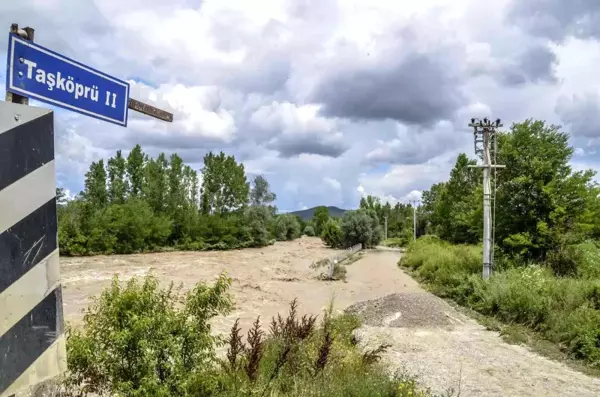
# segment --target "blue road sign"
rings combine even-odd
[[[7,91],[81,113],[96,118],[123,126],[127,125],[129,94],[129,84],[124,81],[117,79],[22,38],[14,34],[9,34],[6,86]]]

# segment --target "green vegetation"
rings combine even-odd
[[[124,286],[115,278],[112,284],[87,311],[82,329],[69,329],[67,335],[68,364],[69,372],[64,381],[66,395],[77,395],[81,392],[123,396],[338,396],[429,396],[426,392],[417,390],[413,379],[390,375],[378,361],[386,346],[364,352],[359,349],[353,331],[361,325],[356,317],[348,315],[333,317],[331,306],[319,322],[316,316],[298,316],[296,300],[292,302],[286,319],[279,315],[271,320],[268,332],[264,331],[258,317],[243,342],[239,321],[235,322],[228,337],[212,336],[210,321],[217,316],[227,314],[233,307],[227,291],[231,281],[223,275],[211,286],[200,284],[186,294],[173,287],[162,288],[154,277],[148,276],[141,282],[133,278]],[[225,357],[218,356],[216,347],[228,347]]]
[[[475,162],[460,154],[447,182],[437,184],[423,194],[422,219],[429,234],[411,243],[400,264],[413,269],[416,275],[431,286],[433,291],[485,315],[494,317],[506,323],[526,327],[558,345],[573,358],[585,360],[590,366],[600,367],[600,251],[597,246],[600,235],[600,189],[593,180],[594,172],[590,170],[573,172],[568,164],[574,150],[568,144],[568,134],[559,131],[558,127],[528,120],[499,135],[498,163],[506,165],[506,169],[497,174],[497,186],[494,276],[488,281],[481,280],[481,247],[477,245],[481,235],[481,193],[480,172],[467,166]]]
[[[293,215],[285,214],[278,217],[275,223],[275,232],[277,239],[282,241],[287,240],[292,240],[300,237],[301,233],[301,225],[297,218]]]
[[[313,226],[309,225],[307,225],[304,229],[304,235],[311,237],[315,236],[315,231]]]
[[[304,227],[293,215],[277,216],[273,203],[276,197],[265,178],[259,175],[248,183],[243,164],[237,163],[234,157],[210,152],[204,158],[201,186],[197,172],[187,166],[176,153],[167,158],[162,152],[157,158],[150,158],[138,144],[125,159],[120,150],[105,163],[101,160],[92,163],[85,179],[85,188],[74,200],[66,201],[63,190],[57,188],[60,251],[62,255],[80,255],[142,252],[170,248],[192,250],[218,250],[265,246],[276,239],[287,240],[297,238]]]
[[[383,231],[375,211],[368,209],[362,209],[346,211],[341,219],[329,217],[325,207],[319,207],[315,212],[315,218],[311,221],[316,231],[327,246],[334,248],[347,248],[358,244],[362,244],[364,248],[372,248],[379,244],[382,239]],[[322,212],[318,211],[322,208],[326,210]]]
[[[403,239],[401,238],[396,237],[392,238],[389,238],[381,242],[381,246],[396,248],[400,248],[405,246],[407,242]]]

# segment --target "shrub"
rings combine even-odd
[[[582,260],[582,251],[573,245],[567,245],[565,246],[560,246],[552,250],[547,253],[546,262],[549,268],[558,276],[564,276],[575,275],[578,271],[577,266]]]
[[[577,269],[577,273],[579,277],[591,279],[600,279],[600,250],[595,242],[586,242],[575,246],[575,247],[579,252],[579,261]]]
[[[382,245],[389,247],[393,247],[398,248],[404,247],[408,244],[408,240],[402,237],[396,237],[392,238],[387,238],[389,239],[382,241]]]
[[[315,236],[315,231],[312,225],[307,225],[304,230],[304,235],[311,237]]]
[[[134,277],[123,288],[115,277],[110,288],[104,291],[97,302],[87,309],[82,330],[70,329],[67,335],[67,353],[69,373],[67,385],[85,393],[158,396],[163,395],[189,395],[192,389],[210,389],[214,387],[212,365],[215,359],[215,346],[221,339],[211,335],[210,320],[217,315],[227,313],[233,306],[226,292],[231,281],[222,274],[212,287],[201,283],[185,295],[171,285],[165,289],[160,288],[156,278],[148,275],[141,284]],[[183,302],[183,307],[177,308],[179,302]]]
[[[341,248],[343,243],[343,236],[341,228],[338,222],[334,218],[329,218],[323,227],[321,238],[326,245],[332,248]]]
[[[425,236],[409,244],[406,252],[401,259],[400,264],[417,270],[418,275],[433,286],[437,292],[444,296],[456,297],[455,291],[468,276],[481,270],[481,248],[473,246],[454,246],[442,241],[434,236]]]
[[[269,224],[272,220],[271,210],[265,206],[250,206],[245,210],[244,217],[251,241],[251,246],[260,247],[268,245],[270,239]]]
[[[300,224],[295,216],[287,214],[283,214],[278,216],[276,220],[275,227],[275,234],[276,238],[280,241],[291,240],[295,239],[299,237],[301,233]]]
[[[341,224],[343,244],[346,248],[361,243],[366,248],[374,247],[382,240],[382,230],[376,215],[374,211],[369,211],[360,209],[362,210],[350,211],[345,211]]]

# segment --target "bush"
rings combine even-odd
[[[579,261],[577,269],[578,276],[582,278],[595,279],[600,279],[600,250],[595,242],[586,242],[575,246],[575,247],[579,252]]]
[[[556,276],[563,276],[576,275],[578,271],[577,266],[583,260],[581,250],[572,245],[568,245],[564,246],[560,246],[552,250],[547,253],[546,263]]]
[[[346,211],[343,216],[341,226],[343,237],[343,244],[346,248],[360,243],[366,248],[370,248],[376,246],[381,242],[383,234],[381,227],[375,211],[359,209],[355,211]]]
[[[312,225],[307,225],[304,230],[304,235],[311,237],[314,237],[315,235],[315,231]]]
[[[123,288],[115,277],[111,287],[103,292],[98,302],[87,310],[82,331],[69,329],[67,333],[68,374],[64,384],[69,395],[92,393],[104,395],[135,396],[220,396],[259,395],[302,397],[307,396],[425,396],[429,394],[418,391],[412,379],[391,376],[378,361],[386,346],[363,352],[357,348],[353,331],[360,326],[359,320],[350,314],[332,317],[332,308],[326,311],[319,326],[316,316],[298,316],[296,300],[292,301],[287,319],[279,315],[272,319],[267,334],[257,318],[243,342],[238,320],[234,323],[228,338],[211,336],[210,322],[216,315],[228,313],[232,306],[227,291],[231,281],[222,275],[213,286],[199,285],[185,295],[170,287],[162,290],[155,278],[148,276],[141,284],[134,278]],[[217,358],[214,349],[224,341],[228,346],[226,358]]]
[[[434,236],[425,236],[409,244],[406,252],[401,259],[400,264],[417,270],[419,276],[432,285],[437,292],[444,296],[456,297],[455,290],[470,274],[478,273],[481,269],[481,248],[473,246],[454,246],[447,243]]]
[[[86,393],[118,395],[143,395],[147,396],[188,395],[194,390],[215,388],[212,364],[215,359],[215,346],[221,339],[211,335],[210,320],[217,315],[227,313],[232,307],[232,302],[226,293],[231,281],[222,275],[212,287],[200,283],[191,291],[183,296],[173,285],[165,289],[160,288],[156,278],[149,276],[140,284],[134,277],[123,288],[114,277],[111,287],[104,291],[98,301],[87,310],[82,330],[70,329],[67,334],[67,350],[68,366],[70,373],[66,384],[72,389],[80,389]],[[180,301],[184,303],[182,308],[177,307]]]
[[[300,237],[301,231],[300,224],[297,219],[295,215],[284,214],[278,216],[276,220],[275,227],[275,234],[276,238],[280,241],[293,240]]]
[[[408,244],[408,240],[402,237],[396,237],[394,238],[389,238],[385,240],[381,243],[383,246],[390,247],[399,248],[404,247]]]
[[[271,210],[265,206],[251,206],[246,209],[244,216],[246,224],[251,240],[251,246],[256,247],[260,247],[268,245],[270,240],[269,224],[272,220]]]
[[[324,223],[323,230],[321,236],[322,241],[328,246],[332,248],[341,248],[343,245],[343,236],[341,228],[338,222],[334,218],[329,218],[325,224]]]

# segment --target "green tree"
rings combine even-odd
[[[313,226],[309,224],[308,226],[307,224],[303,231],[304,235],[311,237],[315,236],[315,231]]]
[[[247,183],[244,166],[237,163],[234,156],[226,156],[222,151],[217,155],[210,152],[204,157],[203,180],[201,198],[201,209],[204,214],[225,214],[243,209],[248,204],[249,192],[249,184]]]
[[[145,155],[140,145],[138,144],[132,149],[127,158],[126,167],[129,183],[130,191],[130,195],[134,197],[141,195],[144,183],[144,171]]]
[[[56,197],[57,205],[62,206],[63,206],[67,203],[67,199],[65,191],[63,188],[57,187],[56,190]]]
[[[343,235],[342,230],[338,221],[333,218],[329,218],[323,227],[322,232],[320,236],[323,242],[328,246],[332,248],[343,248]]]
[[[143,191],[145,200],[148,202],[155,213],[163,213],[167,208],[166,204],[168,182],[167,181],[167,172],[168,162],[164,153],[160,153],[157,159],[148,159],[144,168],[144,180]]]
[[[329,209],[325,206],[320,206],[315,209],[313,214],[312,223],[314,227],[315,234],[319,236],[322,234],[324,226],[328,221],[330,217]]]
[[[85,175],[84,189],[82,195],[88,203],[97,208],[104,208],[108,203],[107,180],[107,174],[105,168],[103,159],[101,159],[97,162],[92,162],[89,170]]]
[[[377,215],[378,218],[383,218],[383,209],[380,198],[370,195],[365,196],[367,197],[362,197],[359,205],[359,209],[370,210],[374,211]]]
[[[481,184],[481,170],[468,166],[476,164],[475,160],[471,160],[462,152],[458,157],[455,165],[450,174],[450,179],[437,192],[439,201],[434,209],[434,218],[438,224],[437,232],[442,238],[455,243],[476,243],[479,239],[481,227],[481,222],[475,222],[482,217],[477,217],[477,213],[480,209],[481,201],[477,189]]]
[[[341,224],[342,239],[344,247],[349,247],[360,243],[366,248],[370,248],[379,244],[382,238],[382,231],[375,210],[370,210],[360,209],[355,211],[346,211],[342,219]]]
[[[167,245],[167,240],[171,232],[171,222],[168,217],[164,215],[155,215],[147,202],[137,199],[132,199],[123,204],[116,204],[109,206],[106,210],[102,212],[99,221],[106,236],[110,236],[110,244],[99,251],[122,254],[136,252],[140,252],[149,247],[161,247]]]
[[[528,257],[532,259],[544,259],[549,251],[560,244],[561,236],[570,235],[572,242],[580,241],[591,227],[585,227],[585,222],[591,221],[586,210],[590,201],[586,194],[594,187],[592,179],[595,173],[591,171],[572,172],[569,162],[574,151],[568,144],[568,134],[560,131],[559,126],[547,125],[542,121],[526,120],[511,127],[510,131],[499,136],[498,162],[507,166],[498,176],[496,236],[498,244],[507,252]]]
[[[259,247],[268,245],[270,241],[270,234],[269,225],[272,221],[272,214],[269,208],[264,206],[250,206],[245,209],[244,217],[246,226],[252,239],[252,246]]]
[[[294,215],[288,214],[282,214],[277,217],[275,225],[275,231],[277,240],[282,241],[288,240],[292,240],[300,237],[301,233],[301,226],[297,219]]]
[[[126,160],[122,155],[121,150],[118,150],[115,157],[111,157],[107,162],[108,174],[108,198],[110,203],[115,203],[122,204],[125,200],[127,191],[129,190],[126,178]]]
[[[252,187],[250,191],[250,204],[256,206],[268,206],[272,204],[276,199],[276,193],[271,192],[269,182],[261,175],[257,175],[252,181]]]
[[[62,204],[62,190],[57,188],[60,248],[63,255],[74,255],[108,253],[128,253],[159,249],[166,246],[192,250],[209,249],[231,249],[267,245],[273,240],[275,225],[273,219],[274,207],[261,205],[248,212],[241,211],[247,204],[249,186],[246,182],[243,165],[237,164],[232,156],[224,157],[222,153],[208,161],[208,176],[205,180],[217,182],[204,186],[205,198],[210,196],[209,200],[199,200],[199,175],[174,152],[168,160],[164,152],[154,159],[144,155],[138,144],[130,153],[127,162],[119,150],[108,162],[108,167],[104,168],[102,160],[92,164],[86,176],[85,190],[74,200]],[[264,192],[258,196],[261,203],[266,204],[276,196],[268,189],[268,181],[259,179],[258,184]],[[218,211],[201,215],[199,211],[201,201],[216,204]],[[302,229],[293,227],[290,232],[286,231],[286,238],[296,238]]]

